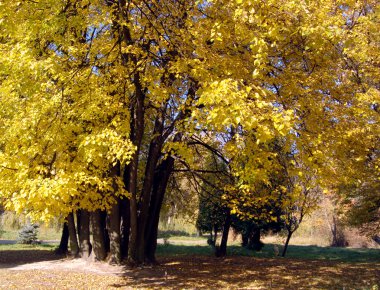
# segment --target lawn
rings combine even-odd
[[[79,260],[70,260],[53,254],[54,245],[25,246],[21,245],[0,245],[0,289],[23,289],[27,288],[38,289],[133,289],[137,288],[150,289],[179,289],[210,288],[215,289],[226,288],[235,289],[239,288],[256,289],[378,289],[380,278],[380,250],[370,249],[339,249],[308,246],[291,246],[289,250],[289,256],[285,258],[274,257],[273,245],[266,245],[261,253],[253,253],[237,246],[230,246],[229,251],[229,256],[225,258],[215,258],[210,247],[206,246],[186,245],[158,245],[157,254],[160,265],[153,267],[145,267],[130,269],[124,267],[110,266],[104,263],[89,264]]]
[[[380,263],[380,249],[374,249],[341,248],[329,247],[307,246],[290,245],[285,258],[275,256],[274,248],[275,244],[266,244],[261,252],[255,252],[244,248],[240,246],[234,245],[228,247],[228,254],[234,256],[244,256],[260,258],[292,259],[313,260],[322,260],[346,262],[362,262],[366,263],[369,262]],[[158,245],[157,254],[164,256],[180,256],[197,254],[195,255],[205,255],[212,256],[213,252],[211,247],[204,245],[185,245],[171,244],[169,241],[169,244],[163,245]]]
[[[61,236],[61,230],[58,230],[47,227],[42,227],[38,229],[38,239],[41,240],[60,240]],[[20,229],[15,229],[7,227],[7,228],[0,230],[0,239],[7,240],[17,240],[19,236],[19,233]]]

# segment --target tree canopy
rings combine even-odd
[[[130,226],[125,234],[130,236],[129,258],[140,263],[146,255],[147,238],[156,226],[168,179],[174,168],[186,164],[191,171],[199,169],[194,153],[201,150],[215,154],[225,162],[234,181],[224,189],[229,195],[229,207],[234,213],[245,214],[239,206],[272,202],[288,188],[276,188],[271,179],[285,168],[272,144],[280,139],[285,153],[295,157],[286,164],[288,177],[306,185],[309,177],[304,170],[314,173],[313,185],[334,190],[343,185],[378,183],[380,173],[378,147],[380,133],[379,122],[380,81],[379,24],[380,11],[377,1],[235,0],[184,1],[68,0],[4,1],[0,3],[0,115],[0,198],[6,208],[21,212],[25,211],[35,218],[47,219],[57,216],[65,217],[76,210],[114,212],[118,219],[128,211],[122,220]],[[121,213],[113,211],[118,204],[124,204]]]

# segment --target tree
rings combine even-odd
[[[37,243],[38,227],[40,227],[36,224],[30,224],[30,223],[26,225],[19,231],[18,243],[25,244],[33,244]]]
[[[48,219],[58,216],[65,218],[79,211],[90,213],[93,228],[97,229],[93,246],[98,259],[104,259],[109,239],[111,260],[119,262],[121,253],[132,263],[154,262],[154,256],[159,214],[168,182],[178,159],[187,159],[186,154],[198,146],[219,153],[227,161],[231,175],[236,179],[223,190],[230,196],[228,207],[239,214],[239,204],[265,203],[276,200],[277,191],[264,191],[262,196],[254,196],[258,184],[270,187],[270,177],[277,169],[276,153],[266,149],[276,138],[286,136],[286,148],[294,151],[306,167],[316,171],[322,183],[332,182],[332,178],[344,180],[343,170],[337,162],[346,163],[353,149],[357,158],[365,156],[374,143],[378,128],[378,115],[373,109],[379,97],[378,49],[377,32],[379,8],[376,1],[316,1],[309,3],[302,1],[151,1],[96,1],[50,0],[17,2],[6,0],[0,5],[0,49],[10,57],[0,59],[1,140],[0,153],[1,200],[7,208],[20,212],[25,211],[34,218]],[[70,217],[69,228],[74,253],[77,231],[70,230]],[[78,247],[88,247],[86,234],[79,241]],[[351,144],[352,137],[364,137]],[[78,228],[85,233],[86,222]]]

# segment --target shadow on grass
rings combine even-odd
[[[213,289],[222,288],[279,289],[378,289],[380,278],[380,250],[370,249],[357,249],[327,248],[312,246],[290,246],[288,258],[274,257],[273,244],[268,244],[261,253],[253,252],[238,246],[229,247],[229,256],[225,258],[214,258],[212,248],[205,246],[196,246],[174,245],[158,245],[157,255],[160,265],[153,268],[144,268],[125,272],[124,278],[125,282],[109,286],[118,288],[127,287],[145,287],[150,289],[159,288],[209,288]]]
[[[36,245],[32,245],[9,244],[5,245],[0,245],[0,269],[11,268],[20,265],[31,263],[46,261],[50,261],[62,259],[65,256],[55,254],[54,250],[56,246],[46,244]]]
[[[251,257],[234,256],[221,259],[206,255],[196,256],[181,255],[177,256],[160,256],[159,260],[161,263],[158,267],[133,270],[125,272],[124,282],[110,285],[108,286],[119,288],[127,287],[138,288],[142,287],[151,289],[160,288],[169,288],[174,289],[189,288],[193,289],[197,288],[220,289],[229,288],[236,289],[240,288],[263,289],[370,289],[377,284],[380,278],[378,268],[379,264],[356,263],[352,264],[319,260],[309,261],[286,259],[263,259]]]
[[[223,258],[215,258],[211,248],[207,246],[195,246],[173,245],[158,245],[157,257],[160,263],[158,266],[126,269],[111,279],[103,276],[107,285],[103,289],[116,288],[146,288],[150,289],[165,288],[177,289],[186,288],[200,288],[217,289],[221,288],[280,289],[376,289],[375,285],[379,286],[380,276],[379,250],[355,249],[335,249],[340,260],[333,258],[329,260],[323,257],[330,248],[292,246],[294,258],[289,251],[289,257],[284,259],[277,257],[273,259],[273,245],[267,245],[265,250],[259,253],[252,252],[237,246],[229,247],[230,256]],[[9,268],[19,265],[35,262],[59,260],[61,257],[54,254],[52,245],[33,246],[11,245],[0,245],[0,268]],[[55,285],[50,272],[46,270],[38,272],[30,272],[30,275],[42,275],[37,277],[38,283],[49,282],[51,286]],[[88,273],[82,274],[77,270],[73,270],[73,276],[69,273],[61,274],[72,283],[76,282],[75,274],[84,279],[88,279]],[[359,261],[356,256],[360,254],[365,256],[365,263]],[[90,282],[89,287],[95,286]],[[7,272],[6,271],[4,275],[11,275]]]

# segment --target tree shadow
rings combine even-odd
[[[12,250],[0,250],[0,269],[12,268],[17,266],[26,264],[39,262],[48,261],[60,260],[66,257],[65,255],[58,255],[52,250],[37,249],[33,250],[28,249]]]
[[[134,269],[125,272],[122,283],[108,285],[112,287],[119,288],[130,287],[134,288],[141,287],[152,289],[165,288],[209,288],[213,289],[222,288],[279,289],[340,289],[344,288],[355,289],[376,285],[380,279],[379,264],[339,263],[331,261],[308,261],[285,259],[265,259],[249,257],[230,257],[222,259],[208,256],[180,256],[176,257],[161,257],[159,266],[151,268]]]

